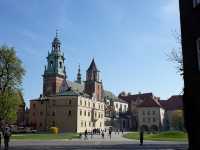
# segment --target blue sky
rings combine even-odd
[[[177,73],[175,65],[167,61],[166,53],[178,46],[174,36],[180,29],[179,23],[178,0],[142,0],[138,1],[134,0],[43,0],[0,0],[0,45],[6,44],[15,47],[18,56],[22,59],[26,72],[23,82],[23,91],[26,102],[30,99],[38,97],[42,90],[42,76],[46,62],[47,53],[51,50],[51,43],[55,35],[56,28],[59,30],[59,36],[62,43],[62,50],[65,54],[65,63],[67,71],[68,79],[75,80],[78,66],[80,64],[83,77],[85,79],[85,72],[89,65],[93,57],[94,57],[99,70],[101,71],[101,77],[103,81],[104,88],[113,92],[117,95],[122,91],[135,93],[142,92],[151,92],[165,100],[172,95],[180,93],[183,85],[182,79]]]

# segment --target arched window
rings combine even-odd
[[[50,61],[50,66],[52,69],[53,65],[53,61]]]
[[[59,65],[61,69],[62,67],[62,62],[59,62]]]

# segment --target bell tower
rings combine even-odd
[[[66,78],[67,78],[64,63],[64,59],[65,61],[64,55],[61,51],[61,43],[58,37],[58,34],[56,30],[56,35],[54,39],[53,40],[52,45],[52,49],[50,53],[48,51],[47,62],[47,66],[45,66],[45,68],[43,76],[43,95],[46,96],[56,95],[60,90],[61,87]]]
[[[94,96],[95,96],[98,101],[102,101],[102,94],[103,96],[102,91],[103,93],[102,83],[99,78],[99,72],[101,72],[97,69],[94,59],[93,59],[86,73],[85,89],[85,93],[89,94],[91,97]]]

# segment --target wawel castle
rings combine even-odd
[[[159,97],[155,97],[152,93],[127,94],[123,92],[117,97],[111,92],[104,89],[102,82],[100,79],[100,72],[93,59],[86,72],[86,79],[82,82],[81,74],[79,65],[76,81],[69,81],[67,78],[67,74],[64,63],[65,59],[64,54],[61,49],[61,43],[56,33],[56,36],[53,40],[51,50],[47,57],[47,64],[44,69],[43,78],[43,93],[38,98],[30,100],[30,108],[28,112],[28,125],[39,131],[47,131],[50,127],[54,126],[58,127],[60,132],[83,132],[87,129],[89,131],[93,130],[94,128],[103,129],[107,128],[111,126],[115,129],[132,130],[138,130],[142,128],[148,131],[156,130],[154,131],[162,130],[167,125],[170,130],[170,122],[174,111],[178,110],[182,110],[182,96],[173,96],[168,100],[160,100]]]

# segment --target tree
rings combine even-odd
[[[184,130],[184,122],[183,111],[181,110],[177,110],[173,112],[172,115],[171,125],[174,129],[179,130]]]
[[[25,75],[25,71],[23,67],[22,68],[22,63],[21,61],[16,55],[15,49],[12,47],[10,48],[6,46],[1,46],[0,49],[0,121],[4,120],[5,121],[14,121],[16,118],[16,113],[18,105],[18,104],[20,100],[19,92],[21,92],[21,89],[20,89],[23,77]]]
[[[177,32],[175,36],[174,36],[177,42],[177,48],[174,48],[167,54],[168,60],[169,61],[175,64],[177,69],[177,71],[182,77],[183,75],[183,59],[182,54],[181,41],[181,37]]]

